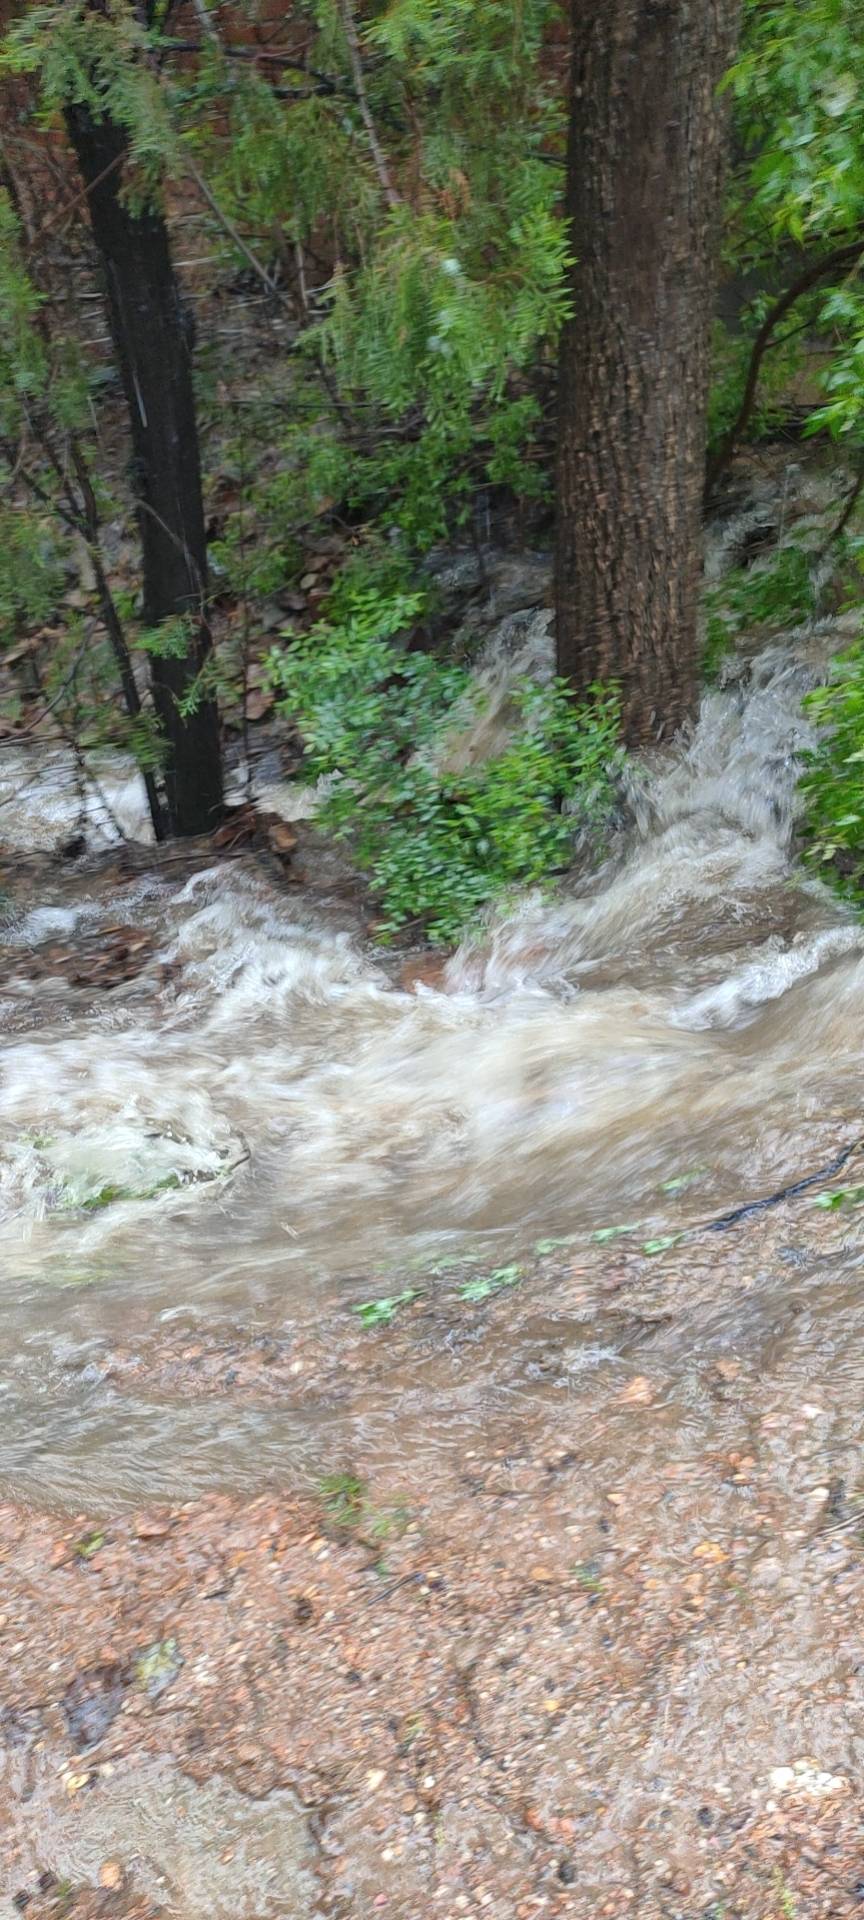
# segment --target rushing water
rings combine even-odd
[[[92,1369],[102,1343],[173,1322],[273,1327],[340,1297],[350,1276],[404,1272],[465,1239],[512,1259],[538,1236],[640,1221],[663,1233],[669,1180],[695,1178],[690,1213],[700,1218],[794,1180],[858,1132],[864,1074],[864,928],[791,862],[798,755],[810,737],[800,701],[841,639],[836,619],[767,646],[723,689],[707,693],[693,738],[633,776],[628,825],[602,871],[550,903],[535,898],[450,961],[441,984],[404,990],[348,917],[314,890],[280,888],[250,861],[221,864],[178,880],[164,864],[114,893],[83,866],[16,911],[5,937],[21,958],[2,988],[0,1215],[4,1295],[0,1350],[6,1410],[0,1434],[0,1476],[73,1497],[94,1456],[106,1490],[139,1459],[142,1483],[175,1491],[265,1453],[270,1466],[315,1452],[306,1417],[274,1424],[125,1401],[121,1417]],[[27,954],[38,942],[121,920],[155,934],[157,955],[137,981],[102,995],[27,980]],[[80,801],[63,758],[5,750],[0,767],[0,833],[8,846],[53,847],[76,830]],[[88,805],[90,837],[142,830],[141,795],[127,769],[107,762]],[[296,797],[274,791],[268,802],[297,812]],[[168,1469],[181,1453],[188,1479]]]

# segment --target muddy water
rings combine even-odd
[[[842,621],[828,621],[759,650],[724,690],[708,693],[692,740],[632,775],[627,820],[604,868],[549,903],[534,898],[451,960],[439,985],[403,989],[350,914],[315,888],[281,888],[250,860],[175,877],[166,865],[111,886],[84,862],[66,876],[44,875],[36,898],[13,901],[4,937],[13,958],[2,988],[0,1208],[4,1309],[0,1326],[0,1485],[38,1497],[110,1500],[281,1477],[314,1479],[353,1419],[332,1400],[286,1398],[277,1406],[120,1391],[101,1362],[118,1344],[221,1327],[272,1337],[366,1295],[393,1292],[466,1246],[490,1268],[526,1255],[538,1239],[637,1223],[641,1238],[661,1237],[807,1174],[858,1134],[864,1084],[864,929],[792,863],[797,757],[810,740],[800,701],[842,639]],[[6,750],[0,763],[0,830],[7,847],[55,847],[78,828],[81,801],[64,760]],[[48,938],[67,940],[121,921],[151,932],[155,957],[136,980],[105,995],[28,977],[28,955]],[[127,768],[106,761],[88,803],[90,840],[142,831],[141,797]],[[493,1383],[481,1357],[446,1429],[457,1449]],[[417,1387],[411,1417],[438,1420],[442,1382],[432,1374],[427,1408]],[[587,1366],[613,1364],[617,1349],[595,1340]],[[267,800],[298,810],[287,789]],[[670,1376],[684,1360],[668,1342]],[[386,1415],[398,1447],[398,1411]]]

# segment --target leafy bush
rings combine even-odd
[[[780,631],[804,621],[816,611],[812,553],[790,544],[779,549],[769,563],[735,568],[708,595],[709,612],[723,621],[731,639],[761,627]]]
[[[307,748],[306,768],[311,777],[336,776],[317,817],[339,839],[348,842],[382,905],[381,935],[386,939],[408,923],[420,924],[435,943],[450,944],[485,905],[511,887],[537,884],[568,865],[577,832],[600,826],[611,808],[611,774],[619,761],[617,700],[613,692],[595,687],[585,705],[575,705],[562,682],[519,684],[513,694],[518,726],[513,738],[485,763],[455,772],[440,763],[449,727],[462,726],[481,700],[468,670],[425,653],[407,651],[396,641],[419,611],[419,596],[359,591],[338,625],[322,624],[269,657],[269,672],[282,709],[297,723]]]
[[[801,783],[806,805],[804,828],[808,843],[807,858],[819,864],[844,896],[864,901],[864,639],[835,660],[831,680],[806,698],[806,709],[825,734],[810,760]]]
[[[860,97],[864,74],[864,41],[858,0],[743,0],[739,54],[728,78],[735,128],[726,231],[726,261],[733,274],[749,276],[778,294],[807,268],[821,261],[826,269],[813,284],[802,286],[791,310],[786,311],[760,368],[760,392],[749,430],[757,432],[788,384],[808,335],[820,337],[824,351],[809,368],[809,381],[821,389],[821,403],[811,410],[807,428],[858,450],[864,441],[861,370],[864,353],[864,291],[854,249],[860,245],[864,212],[864,146],[861,139]],[[762,294],[743,318],[744,340],[729,339],[721,352],[719,389],[712,408],[715,435],[729,425],[744,386],[743,368],[754,334],[772,301]]]
[[[816,590],[813,567],[813,554],[792,545],[779,549],[769,563],[733,569],[705,595],[706,626],[701,665],[703,679],[710,684],[718,680],[724,660],[733,652],[738,640],[759,629],[775,632],[787,631],[816,613]]]

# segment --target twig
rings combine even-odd
[[[234,222],[217,201],[205,178],[192,160],[187,156],[187,169],[203,197],[225,231],[247,260],[270,293],[276,295],[280,291],[270,274],[241,233]]]
[[[764,1198],[746,1203],[719,1217],[696,1226],[693,1231],[697,1233],[724,1231],[746,1218],[770,1209],[806,1191],[828,1179],[835,1177],[864,1146],[864,1138],[858,1138],[844,1148],[825,1166]]]
[[[216,25],[211,16],[207,4],[207,0],[193,0],[193,9],[205,35],[213,42],[219,46],[219,37]]]
[[[42,435],[42,444],[66,496],[66,504],[52,494],[18,459],[17,475],[32,494],[52,511],[83,540],[93,567],[100,614],[118,669],[126,708],[131,719],[137,718],[143,710],[122,625],[107,577],[101,543],[97,504],[83,456],[74,435],[71,444],[72,459],[83,503],[77,502],[48,436]],[[141,769],[155,839],[158,844],[166,838],[164,816],[156,782],[150,769]],[[52,710],[48,706],[40,721]],[[66,681],[61,693],[69,687]]]
[[[395,210],[401,203],[401,198],[393,184],[368,100],[364,76],[361,46],[351,0],[339,0],[339,11],[347,44],[354,85],[361,116],[365,127],[374,165],[386,202],[391,210]]]
[[[864,235],[856,240],[836,249],[808,267],[778,299],[769,311],[757,333],[753,344],[744,391],[737,416],[722,438],[707,468],[705,488],[705,504],[710,504],[718,482],[728,465],[753,412],[762,362],[776,328],[796,302],[835,269],[856,263],[864,250]]]
[[[857,476],[848,496],[840,518],[817,553],[817,562],[826,558],[832,546],[844,533],[864,488],[864,449],[859,457],[859,466]]]

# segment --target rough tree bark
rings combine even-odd
[[[561,347],[558,488],[557,623],[559,671],[581,692],[594,680],[618,679],[623,693],[625,735],[631,743],[667,736],[693,712],[697,686],[697,596],[715,251],[719,228],[725,116],[718,88],[734,47],[738,0],[571,0],[572,60],[567,202],[576,262],[572,276],[573,316],[564,329]]]
[[[189,329],[174,269],[166,223],[157,207],[130,207],[123,194],[128,147],[124,130],[107,115],[97,119],[86,105],[71,104],[66,111],[67,128],[87,191],[92,228],[104,272],[109,322],[129,412],[142,549],[144,621],[151,628],[178,614],[188,619],[189,643],[181,657],[152,657],[151,676],[154,703],[166,742],[165,787],[169,823],[176,834],[189,835],[207,831],[219,818],[223,802],[218,712],[213,698],[202,699],[188,718],[182,718],[179,704],[208,658],[212,641],[207,616],[207,558]]]

